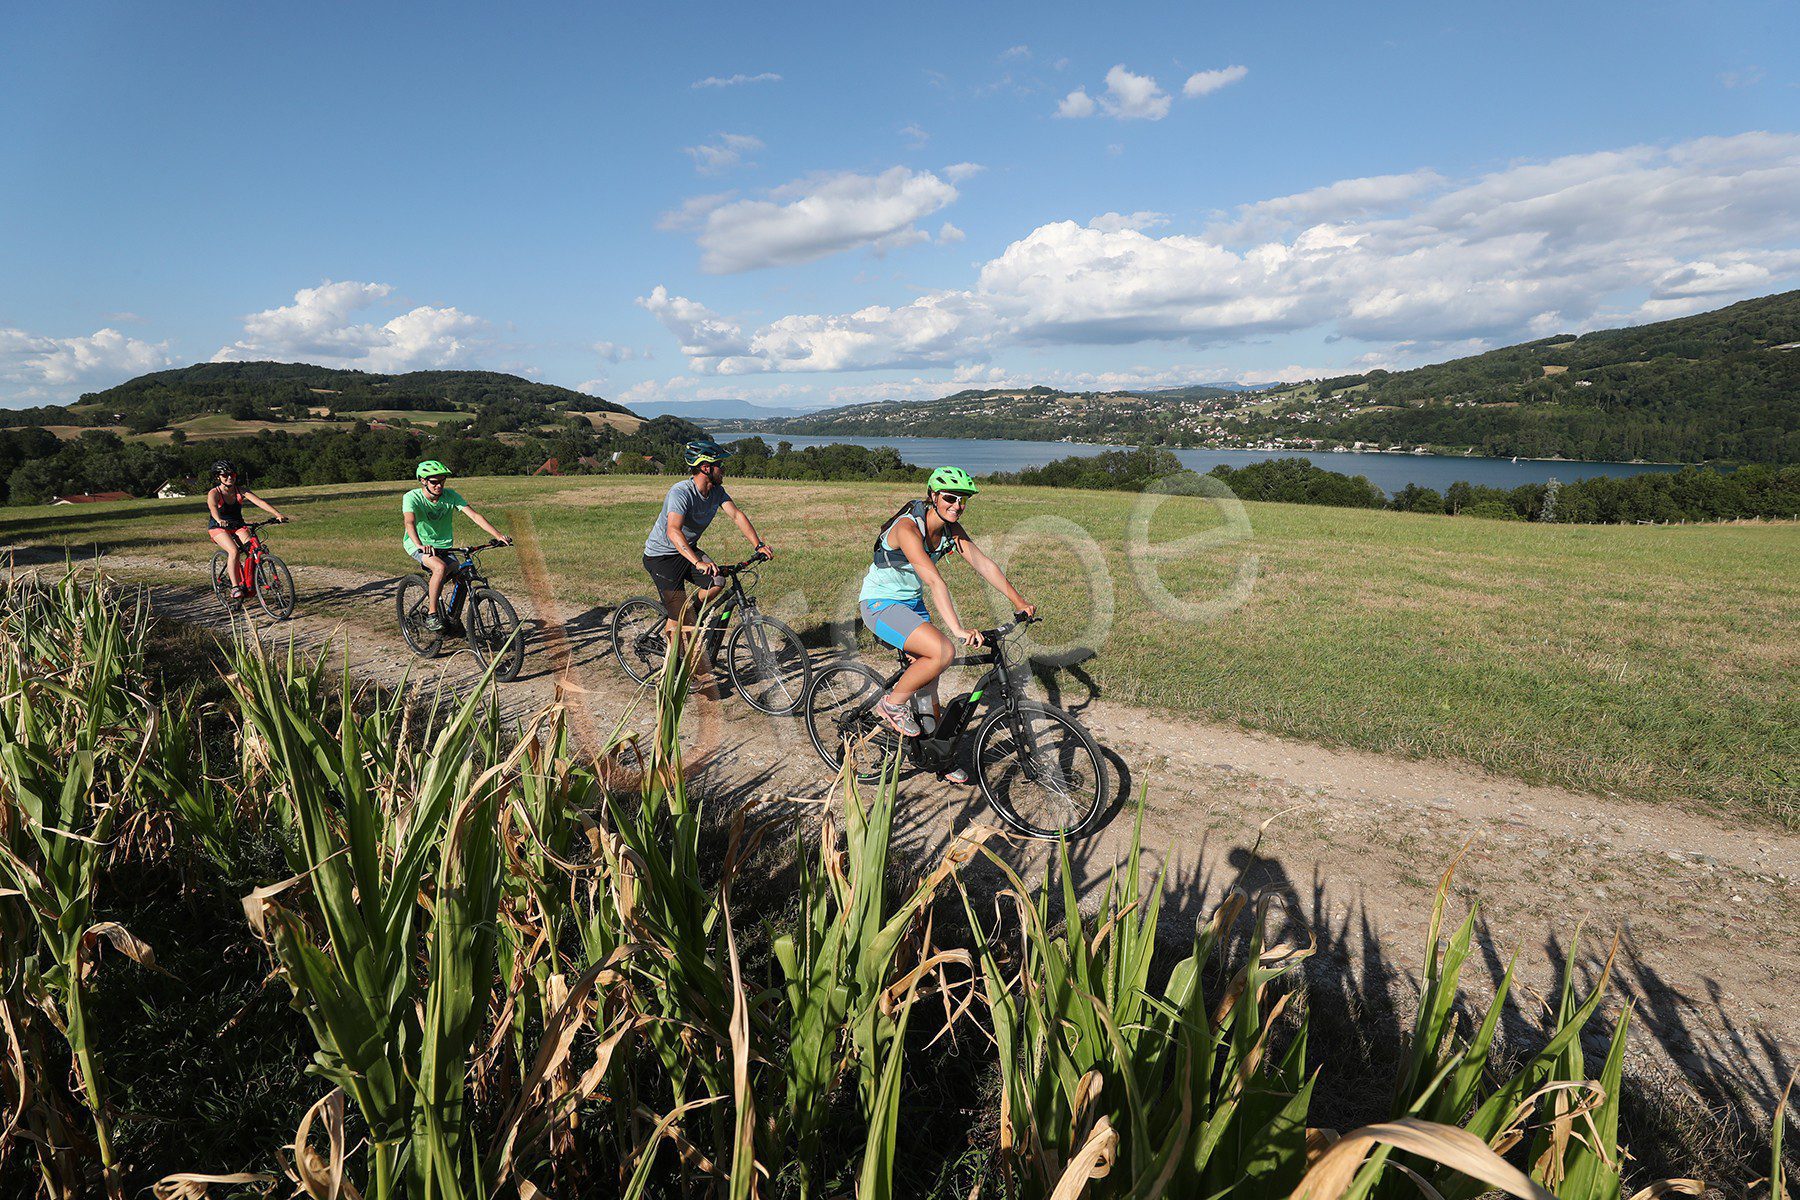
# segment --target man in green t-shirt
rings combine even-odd
[[[461,511],[500,543],[510,545],[512,539],[500,533],[457,492],[446,487],[450,469],[436,459],[419,463],[415,473],[422,486],[405,494],[401,505],[405,530],[403,544],[405,551],[428,571],[426,628],[435,634],[444,628],[438,609],[441,589],[450,572],[450,563],[440,552],[454,544],[453,529],[455,512]]]

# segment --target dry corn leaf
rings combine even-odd
[[[1312,1164],[1290,1200],[1335,1200],[1353,1180],[1370,1151],[1382,1144],[1430,1159],[1523,1200],[1557,1200],[1554,1196],[1499,1156],[1475,1135],[1456,1127],[1406,1117],[1389,1122],[1366,1126],[1346,1134]]]

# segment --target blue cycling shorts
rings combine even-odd
[[[923,597],[912,600],[871,600],[860,603],[860,613],[863,623],[882,641],[896,648],[902,648],[908,636],[920,626],[931,622]]]

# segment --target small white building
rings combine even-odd
[[[187,493],[175,481],[167,481],[159,488],[156,494],[158,499],[169,499],[186,498]]]

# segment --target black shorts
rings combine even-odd
[[[689,562],[682,554],[643,556],[643,565],[659,592],[670,592],[681,591],[687,583],[702,589],[713,587],[718,581],[716,577]]]

